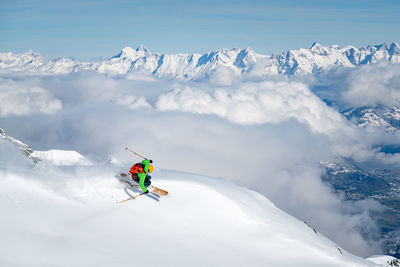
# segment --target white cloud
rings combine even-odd
[[[126,79],[130,80],[141,81],[149,81],[154,82],[156,81],[155,77],[151,74],[147,72],[143,71],[136,70],[138,71],[133,71],[128,73],[125,75]]]
[[[201,114],[214,114],[227,119],[233,122],[246,125],[249,124],[278,123],[293,118],[310,126],[312,130],[321,133],[329,133],[336,130],[341,127],[347,127],[346,123],[341,115],[330,108],[309,90],[305,84],[293,82],[277,82],[266,81],[257,83],[252,82],[242,83],[236,87],[224,88],[219,88],[212,92],[207,92],[199,88],[190,87],[183,85],[183,88],[177,88],[167,93],[160,95],[159,99],[156,105],[160,110],[165,111],[176,110]]]
[[[237,76],[237,73],[231,68],[220,66],[214,71],[209,75],[209,81],[213,84],[214,84],[218,86],[228,86],[232,85],[234,81]]]
[[[320,75],[317,80],[309,82],[313,85],[313,91],[321,97],[332,102],[342,110],[350,108],[368,106],[385,105],[389,106],[400,105],[400,64],[382,63],[371,65],[363,65],[357,68],[351,69],[342,69],[344,68],[335,69],[325,74]]]
[[[125,105],[132,109],[143,108],[150,108],[151,106],[146,100],[144,97],[138,97],[134,95],[125,95],[116,99],[115,102],[116,103],[120,105]]]
[[[345,102],[357,107],[372,105],[386,105],[391,106],[400,104],[400,65],[398,64],[393,65],[388,63],[384,64],[363,66],[351,72],[348,78],[348,90],[344,91],[341,99]]]
[[[0,79],[0,116],[21,115],[28,115],[34,113],[43,113],[50,114],[58,111],[62,109],[62,102],[58,99],[54,98],[51,93],[35,84],[20,82],[7,79]]]

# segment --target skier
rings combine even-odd
[[[131,174],[133,180],[138,183],[140,187],[145,194],[149,193],[149,190],[146,188],[151,185],[151,177],[149,173],[153,172],[154,168],[150,163],[152,163],[152,160],[147,160],[147,159],[140,162],[142,163],[137,163],[132,166],[130,170],[130,174]]]

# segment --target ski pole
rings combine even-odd
[[[142,158],[146,160],[148,160],[148,159],[144,157],[130,149],[129,150],[127,146],[126,149],[126,150]]]
[[[129,200],[132,199],[136,198],[137,197],[146,193],[148,191],[144,192],[143,192],[137,195],[127,199],[123,200],[117,203],[119,203],[119,204]]]

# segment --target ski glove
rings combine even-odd
[[[144,194],[148,194],[149,192],[149,190],[148,190],[143,193]]]

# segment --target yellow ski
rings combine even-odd
[[[145,194],[145,192],[144,192],[142,193],[141,193],[135,196],[129,198],[121,201],[117,203],[122,203],[131,199],[133,199],[141,195]]]
[[[161,196],[165,196],[168,195],[168,191],[162,189],[154,186],[152,185],[151,184],[148,188],[151,193],[153,193],[157,194]],[[128,174],[124,173],[120,173],[120,175],[121,177],[129,179],[131,177]],[[134,185],[136,186],[137,185],[134,181],[128,181],[122,180],[127,183],[128,183],[132,186],[133,186],[132,183],[135,183]]]

